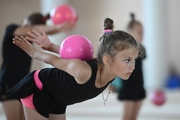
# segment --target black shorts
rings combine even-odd
[[[119,90],[118,95],[118,99],[121,100],[134,100],[135,101],[143,99],[146,97],[146,93],[144,87],[136,87],[128,86],[130,87],[127,86],[125,87],[123,87]]]

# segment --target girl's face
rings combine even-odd
[[[125,49],[119,52],[118,53],[114,58],[111,63],[110,68],[114,75],[115,74],[117,76],[118,76],[123,79],[126,80],[128,79],[135,68],[135,60],[138,56],[139,51],[138,49],[134,47],[130,47],[130,48]]]
[[[142,25],[138,24],[134,24],[133,30],[132,28],[129,32],[135,39],[138,43],[141,43],[143,38],[143,29]]]

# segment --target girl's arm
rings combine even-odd
[[[89,65],[84,61],[83,61],[76,59],[64,59],[52,54],[41,51],[38,51],[26,38],[22,36],[21,37],[15,36],[17,37],[13,38],[13,43],[19,47],[26,52],[29,56],[33,58],[44,62],[64,71],[65,71],[71,75],[75,78],[77,82],[81,84],[86,82],[90,77],[91,73],[91,69]]]
[[[64,32],[71,31],[74,27],[76,25],[69,22],[66,23],[64,23],[57,25],[39,25],[29,26],[19,27],[15,30],[14,35],[17,36],[25,36],[29,35],[27,33],[27,31],[31,31],[33,29],[37,30],[38,32],[40,27],[41,28],[45,31],[45,33],[50,35],[55,34],[59,32]]]

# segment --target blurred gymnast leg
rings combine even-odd
[[[66,114],[50,114],[49,119],[50,120],[66,120]]]
[[[7,120],[25,120],[25,118],[23,110],[22,103],[18,100],[14,100],[16,99],[12,100],[2,101],[2,106]]]
[[[26,120],[49,120],[49,119],[39,114],[34,108],[30,108],[23,105],[24,109],[24,113],[25,113]]]
[[[141,108],[142,100],[136,101],[129,100],[125,100],[124,102],[123,100],[124,106],[123,120],[136,120],[139,112],[140,106]]]

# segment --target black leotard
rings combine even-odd
[[[25,52],[15,45],[13,43],[12,38],[15,36],[13,35],[14,31],[20,26],[14,24],[10,24],[12,25],[7,26],[3,40],[2,47],[2,57],[3,61],[0,72],[0,101],[11,99],[13,98],[7,96],[6,93],[6,92],[22,79],[23,77],[29,73],[31,64],[31,57],[28,56]]]
[[[34,77],[33,79],[34,72],[33,72],[28,75],[12,89],[11,89],[9,93],[14,97],[19,98],[27,97],[29,95],[33,93],[34,94],[33,101],[35,107],[38,112],[42,115],[46,117],[48,117],[49,113],[57,114],[61,114],[65,113],[66,106],[69,105],[87,100],[95,97],[101,93],[108,85],[110,82],[103,87],[98,89],[95,85],[95,81],[97,72],[97,61],[95,60],[90,60],[92,61],[87,61],[87,62],[90,66],[92,70],[92,74],[90,78],[87,82],[83,84],[79,84],[75,81],[74,77],[63,71],[56,68],[48,68],[42,69],[39,73],[39,77],[43,85],[43,86],[42,90],[39,90],[36,86],[34,82]]]

